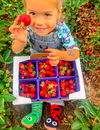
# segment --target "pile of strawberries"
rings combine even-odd
[[[54,80],[50,81],[46,80],[47,81],[42,81],[40,84],[40,96],[43,98],[47,98],[48,99],[52,97],[56,97],[57,95],[57,89],[58,83],[55,81]]]
[[[58,65],[59,72],[59,76],[71,76],[73,73],[75,69],[76,68],[72,68],[72,63],[67,61],[63,62],[65,61],[60,61]]]
[[[61,80],[60,83],[60,92],[62,97],[64,97],[69,96],[67,95],[75,92],[75,87],[76,89],[75,84],[76,84],[74,80],[72,79],[68,80]]]
[[[52,65],[51,67],[50,60],[49,59],[44,62],[39,62],[39,68],[38,66],[39,72],[39,76],[40,78],[49,77],[54,77],[55,75],[55,71],[54,73],[55,69]]]
[[[36,77],[36,73],[34,64],[31,62],[27,62],[26,64],[20,63],[19,66],[20,78],[23,79],[28,78],[26,79],[31,78],[35,78]]]
[[[28,97],[32,98],[32,99],[36,97],[36,88],[35,84],[31,83],[27,84],[26,83],[22,83],[20,86],[21,91],[20,96],[24,97]]]

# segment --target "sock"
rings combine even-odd
[[[36,103],[32,103],[32,112],[28,115],[24,117],[21,121],[21,122],[25,127],[30,128],[35,124],[33,123],[39,123],[41,120],[42,111],[42,107],[43,103],[41,102],[34,102]]]
[[[60,115],[61,113],[61,105],[60,105],[55,104],[51,105],[51,111],[50,115],[46,120],[44,124],[45,128],[47,128],[49,130],[49,129],[52,130],[56,130],[56,128],[60,125],[61,119]]]

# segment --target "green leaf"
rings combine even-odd
[[[76,106],[79,108],[84,108],[84,106],[80,101]]]
[[[13,24],[9,22],[10,21],[0,20],[0,29],[1,29],[5,26],[11,26]]]
[[[7,46],[4,42],[0,41],[0,46]]]
[[[0,15],[2,15],[6,13],[4,10],[0,10]]]
[[[97,112],[99,117],[100,115],[100,106],[99,104],[99,108]]]
[[[0,81],[0,90],[3,90],[4,88],[4,82],[2,81]]]
[[[7,59],[5,63],[8,64],[12,63],[13,62],[13,58],[8,58],[10,59]]]
[[[4,107],[4,100],[1,94],[0,95],[0,113],[3,111]]]
[[[4,119],[0,116],[0,124],[5,124],[5,123]]]
[[[75,115],[78,117],[81,122],[83,122],[82,117],[83,119],[83,115],[78,111],[74,111]]]
[[[0,75],[3,75],[4,73],[4,71],[2,70],[0,70]]]
[[[12,95],[8,93],[4,93],[3,96],[4,100],[8,102],[11,102],[15,100],[16,98]]]
[[[8,128],[4,129],[6,130],[12,130],[12,127]]]
[[[19,125],[15,125],[17,126],[14,126],[12,130],[27,130],[25,128],[21,128]]]
[[[95,62],[98,62],[100,59],[100,57],[97,57],[95,60]]]
[[[12,50],[8,50],[4,52],[4,61],[6,61],[10,55],[11,51]]]
[[[82,130],[88,130],[88,127],[86,123],[85,122],[82,126]]]
[[[93,107],[93,103],[92,105],[91,103],[87,101],[86,104],[86,106],[89,111],[92,115],[96,117],[97,116],[97,112],[94,106]]]
[[[82,123],[79,121],[77,121],[73,123],[71,129],[74,130],[72,129],[76,130],[74,129],[80,129],[82,127]]]
[[[0,54],[0,62],[4,62],[4,60],[2,56]]]

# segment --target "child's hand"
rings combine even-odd
[[[19,27],[20,22],[19,24],[19,17],[21,16],[18,15],[15,20],[13,25],[9,28],[9,30],[12,34],[9,36],[13,39],[14,39],[18,40],[23,43],[27,42],[27,26],[24,30],[22,27]]]
[[[56,49],[45,49],[46,52],[50,52],[48,58],[49,60],[50,58],[50,62],[52,66],[56,66],[59,62],[60,59],[61,61],[61,51]]]

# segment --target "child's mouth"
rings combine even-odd
[[[40,31],[43,31],[47,28],[35,28]]]

